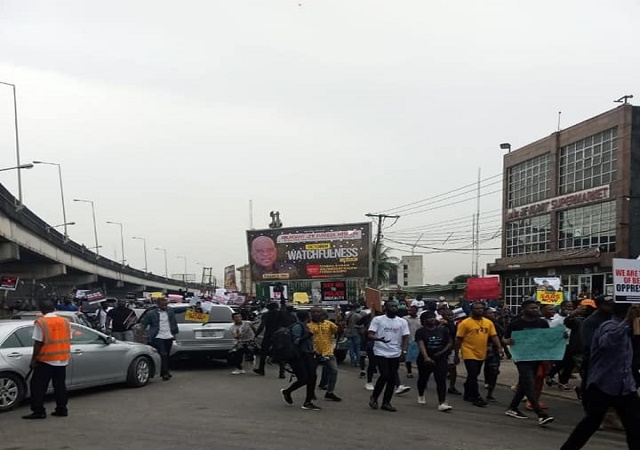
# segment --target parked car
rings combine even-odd
[[[66,318],[72,322],[91,328],[91,324],[89,320],[85,314],[79,311],[55,311],[56,315]],[[34,321],[41,313],[38,311],[20,311],[13,314],[10,318],[13,320],[29,320]]]
[[[185,318],[186,312],[192,307],[187,304],[174,303],[167,306],[175,311],[179,332],[174,341],[170,355],[175,357],[202,356],[218,359],[226,359],[228,353],[234,346],[235,340],[231,333],[233,308],[225,305],[212,305],[209,315],[209,321],[205,323],[189,321]],[[155,308],[155,307],[146,310],[139,318],[138,325],[133,327],[137,342],[147,342],[146,332],[141,329],[141,323],[145,315]]]
[[[156,350],[150,346],[137,343],[117,341],[113,338],[82,325],[72,322],[71,356],[66,381],[68,390],[82,389],[95,386],[126,382],[130,387],[140,387],[145,385],[154,377],[160,366],[160,357]],[[18,406],[29,395],[27,379],[33,346],[32,336],[34,324],[32,320],[0,320],[0,412],[8,411]]]

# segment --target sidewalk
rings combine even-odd
[[[501,363],[497,384],[503,386],[510,387],[516,385],[518,381],[518,373],[515,364],[510,360],[504,359]],[[581,383],[579,375],[577,375],[578,378],[570,380],[569,384],[573,389],[570,391],[560,391],[556,384],[550,388],[545,384],[543,391],[543,395],[545,395],[578,401],[573,387],[577,386]],[[458,377],[466,377],[466,371],[463,361],[458,366]],[[484,380],[483,373],[481,373],[479,379],[483,384]]]

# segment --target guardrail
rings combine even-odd
[[[65,239],[64,235],[53,228],[24,205],[19,210],[15,207],[19,202],[0,182],[0,211],[11,219],[42,239],[71,254],[99,266],[148,280],[179,286],[186,285],[183,281],[152,274],[127,266],[99,255],[83,245],[69,239]],[[186,286],[191,289],[199,287],[188,282]]]

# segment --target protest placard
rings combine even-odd
[[[558,361],[563,359],[566,348],[566,340],[565,335],[566,331],[564,327],[556,327],[552,328],[542,328],[528,329],[520,331],[515,331],[511,334],[515,345],[510,346],[510,350],[513,362],[530,361]]]
[[[186,311],[185,316],[185,321],[196,322],[205,323],[209,322],[209,317],[210,317],[208,313],[200,313],[190,309]]]

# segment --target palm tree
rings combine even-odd
[[[377,282],[378,286],[371,286],[375,288],[388,283],[390,278],[390,273],[395,270],[397,271],[397,265],[400,260],[396,257],[389,255],[389,248],[385,247],[384,244],[380,244],[378,251],[377,278]],[[376,247],[376,243],[374,240],[373,246],[374,250]]]

